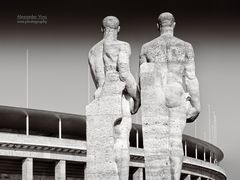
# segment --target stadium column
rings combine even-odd
[[[187,156],[187,142],[185,140],[184,147],[184,156]]]
[[[59,139],[62,139],[62,121],[60,117],[58,118],[59,122],[58,126],[59,124]]]
[[[210,155],[209,160],[211,164],[212,162],[212,155],[211,157],[212,154],[210,150]]]
[[[195,158],[198,159],[198,148],[196,144],[195,149]]]
[[[87,166],[86,168],[87,164],[85,164],[84,167],[84,180],[87,180],[86,174]]]
[[[143,168],[139,168],[134,172],[133,176],[133,180],[143,180]]]
[[[56,162],[55,167],[55,180],[66,180],[66,161],[64,160],[60,160]]]
[[[206,151],[204,147],[204,161],[206,161]]]
[[[139,133],[137,129],[136,130],[136,147],[139,148]]]
[[[185,180],[191,180],[191,175],[187,175],[184,179]]]
[[[33,159],[31,158],[25,158],[22,163],[22,179],[25,180],[33,180]]]

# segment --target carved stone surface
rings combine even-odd
[[[121,91],[122,91],[124,87],[124,83],[119,80],[110,80],[107,84],[111,86],[112,93],[108,95],[103,96],[100,98],[94,100],[91,104],[87,106],[86,110],[87,120],[87,159],[87,180],[105,180],[110,179],[115,180],[119,180],[118,174],[118,170],[117,165],[115,160],[116,158],[114,146],[115,145],[114,124],[116,120],[122,118],[122,106],[121,108],[122,95]],[[114,90],[118,91],[120,93],[115,95]]]
[[[95,99],[86,107],[87,123],[87,159],[86,180],[127,180],[129,175],[129,135],[131,128],[131,113],[136,112],[139,106],[139,97],[140,93],[134,78],[130,72],[129,63],[129,59],[131,52],[129,44],[125,42],[117,40],[117,35],[120,29],[118,18],[111,16],[109,16],[103,19],[103,28],[104,38],[91,49],[89,53],[89,63],[95,84],[97,89],[95,93]]]
[[[187,119],[191,121],[195,120],[200,111],[199,92],[199,88],[198,81],[195,75],[195,66],[192,46],[188,43],[181,40],[173,36],[173,31],[175,24],[174,17],[169,13],[163,13],[159,16],[158,25],[161,35],[157,38],[143,45],[140,57],[140,72],[141,94],[143,134],[146,178],[148,180],[156,180],[163,179],[168,180],[172,179],[176,180],[180,179],[183,156],[182,139],[182,135]]]

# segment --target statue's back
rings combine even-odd
[[[161,63],[168,63],[168,64],[173,62],[174,63],[184,62],[185,58],[186,48],[186,42],[185,42],[182,40],[173,36],[167,36],[163,35],[143,45],[144,53],[146,54],[148,62]]]

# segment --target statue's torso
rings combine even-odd
[[[103,91],[107,91],[108,95],[110,93],[110,89],[114,91],[112,94],[116,94],[121,93],[125,85],[125,83],[121,81],[118,69],[119,52],[123,50],[123,45],[124,47],[127,43],[122,41],[116,40],[107,40],[103,39],[94,46],[93,47],[90,51],[94,57],[93,59],[92,57],[92,64],[94,64],[95,68],[100,70],[104,72],[105,74],[105,81],[103,87]],[[118,84],[118,88],[116,84]]]

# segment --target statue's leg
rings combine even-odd
[[[186,110],[185,106],[178,106],[180,107],[170,108],[169,109],[170,114],[169,125],[170,129],[169,130],[169,136],[170,154],[171,172],[171,179],[174,180],[180,180],[181,172],[183,157],[182,137],[183,132],[186,122]]]
[[[128,180],[129,174],[129,163],[130,159],[129,150],[129,135],[131,127],[131,117],[123,117],[121,123],[117,125],[114,127],[115,131],[115,144],[114,146],[116,154],[116,161],[118,169],[119,179],[120,180]]]
[[[116,163],[118,168],[119,180],[128,180],[129,176],[129,163],[130,159],[129,148],[129,137],[132,124],[132,120],[131,118],[129,101],[123,95],[122,102],[122,118],[120,121],[115,124],[114,128],[115,134],[114,132],[115,143],[114,147],[116,154]]]

